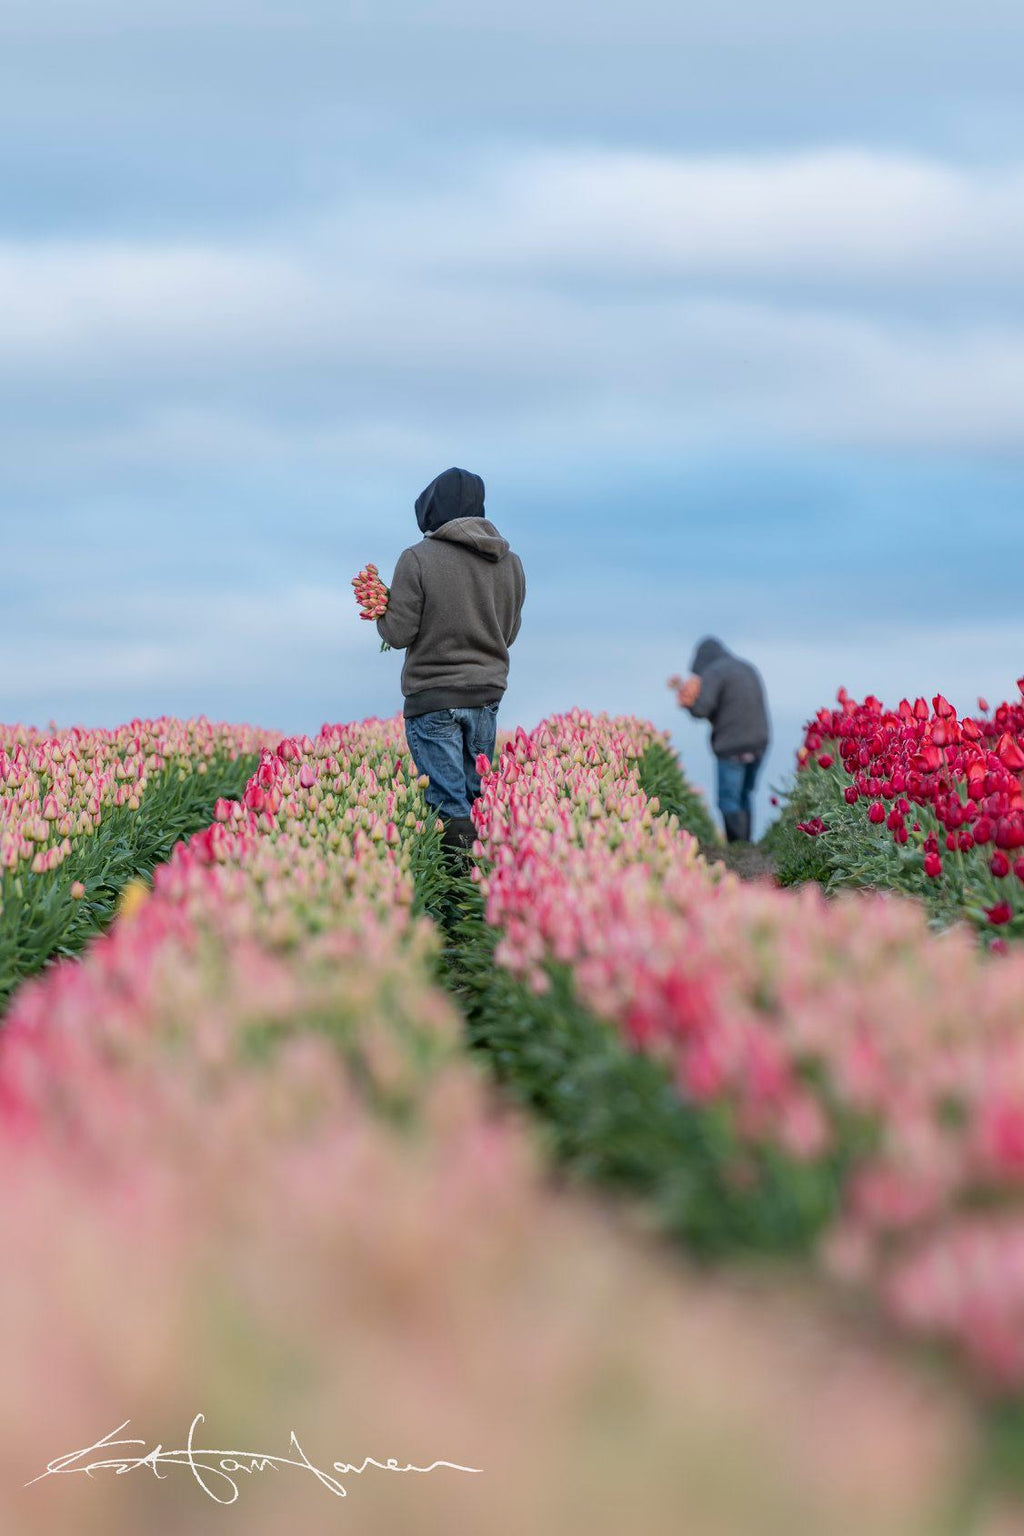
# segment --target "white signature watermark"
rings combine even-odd
[[[114,1439],[131,1424],[129,1419],[91,1445],[52,1459],[43,1473],[26,1483],[26,1487],[52,1476],[82,1474],[92,1477],[99,1471],[112,1471],[119,1476],[146,1467],[161,1481],[169,1475],[161,1467],[186,1467],[202,1491],[217,1503],[229,1505],[239,1499],[239,1478],[290,1467],[309,1472],[334,1496],[344,1498],[349,1492],[340,1478],[361,1475],[371,1468],[386,1472],[424,1474],[442,1469],[478,1475],[482,1470],[439,1459],[426,1466],[403,1464],[393,1457],[380,1462],[371,1456],[356,1464],[335,1461],[328,1472],[310,1462],[292,1430],[288,1444],[294,1455],[273,1455],[254,1451],[222,1450],[196,1446],[194,1435],[206,1416],[200,1413],[192,1420],[185,1448],[170,1450],[159,1444],[144,1454],[132,1454],[126,1448],[146,1446],[141,1438]]]

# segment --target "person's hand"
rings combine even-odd
[[[690,708],[696,703],[701,691],[701,679],[695,675],[691,675],[679,684],[677,688],[677,698],[681,708]]]

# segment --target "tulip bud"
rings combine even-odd
[[[1004,900],[987,909],[985,914],[992,925],[1002,925],[1010,922],[1013,916],[1013,911],[1009,903]]]
[[[247,788],[243,797],[243,802],[247,808],[257,813],[262,812],[265,801],[264,791],[256,784],[250,784]]]

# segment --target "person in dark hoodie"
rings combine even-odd
[[[499,704],[507,686],[510,647],[519,633],[526,581],[521,561],[484,513],[484,483],[478,475],[452,467],[433,480],[415,502],[416,519],[424,539],[402,552],[395,569],[386,613],[376,621],[379,634],[390,646],[407,651],[401,679],[407,742],[418,769],[429,776],[427,799],[445,823],[444,841],[450,846],[469,849],[475,836],[469,810],[480,791],[477,755],[493,756]]]
[[[691,676],[685,680],[671,679],[680,706],[686,708],[694,718],[710,720],[712,728],[711,747],[717,761],[717,796],[728,842],[752,840],[752,795],[771,735],[763,682],[752,664],[732,654],[722,642],[710,636],[699,642],[691,663]]]

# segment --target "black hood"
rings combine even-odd
[[[700,641],[696,648],[690,668],[691,673],[699,676],[714,662],[730,654],[727,648],[717,639],[713,637],[706,637]]]
[[[484,483],[478,475],[458,468],[450,468],[438,476],[421,494],[415,504],[417,523],[423,534],[433,533],[448,523],[457,519],[484,516]]]

